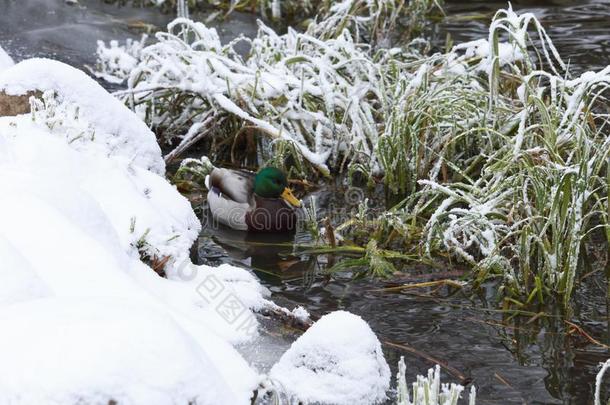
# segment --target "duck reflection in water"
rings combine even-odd
[[[200,242],[200,256],[205,257],[209,254],[210,242],[208,238],[215,244],[221,247],[226,253],[227,258],[222,260],[244,265],[253,270],[262,281],[275,285],[279,285],[286,281],[300,279],[313,280],[319,268],[318,259],[316,255],[303,254],[296,251],[295,246],[303,236],[298,231],[279,233],[257,233],[238,231],[221,224],[205,221],[206,225],[202,233],[203,238]],[[204,215],[211,220],[208,211]]]

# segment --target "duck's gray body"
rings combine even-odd
[[[223,224],[238,230],[248,230],[246,219],[247,212],[252,209],[253,202],[253,193],[254,177],[253,173],[225,169],[219,168],[215,168],[206,179],[206,184],[209,190],[208,195],[208,202],[213,218]]]

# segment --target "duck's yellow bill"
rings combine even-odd
[[[284,200],[290,204],[295,207],[301,207],[301,201],[294,196],[292,192],[289,188],[285,188],[281,196]]]

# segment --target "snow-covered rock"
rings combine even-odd
[[[106,149],[94,143],[84,141],[74,129],[81,121],[70,126],[65,115],[58,119],[64,122],[51,128],[44,122],[33,122],[29,115],[13,117],[0,117],[0,132],[12,145],[13,156],[23,172],[32,172],[49,179],[47,183],[33,185],[41,193],[52,185],[58,189],[73,185],[81,188],[84,195],[89,195],[104,212],[119,240],[124,251],[136,255],[139,250],[151,257],[170,257],[170,265],[187,259],[190,246],[197,237],[200,229],[200,223],[187,200],[180,195],[163,177],[137,166],[132,165],[131,161],[121,156],[106,159]],[[47,191],[48,198],[61,199],[54,188]],[[139,145],[134,138],[134,146]]]
[[[373,404],[385,400],[390,381],[390,370],[384,358],[380,343],[368,324],[358,316],[344,311],[337,311],[324,316],[300,337],[292,345],[270,372],[270,377],[277,382],[290,394],[302,401],[329,404]]]
[[[8,55],[4,49],[0,46],[0,71],[4,70],[14,65],[14,62],[12,58]]]
[[[23,61],[5,70],[0,70],[0,92],[15,96],[37,91],[41,93],[48,91],[56,93],[59,101],[65,105],[77,105],[79,118],[95,131],[90,136],[91,142],[103,149],[108,156],[120,156],[129,160],[134,165],[163,175],[166,170],[155,136],[145,124],[128,108],[112,96],[84,72],[57,61],[36,58]]]

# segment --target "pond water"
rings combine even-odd
[[[552,308],[545,308],[546,317],[509,319],[499,312],[493,284],[484,285],[479,294],[472,296],[448,288],[411,290],[407,292],[378,291],[392,283],[367,279],[353,280],[350,273],[326,274],[325,269],[343,257],[311,254],[297,246],[312,242],[306,231],[290,236],[272,238],[249,235],[206,225],[194,254],[200,263],[216,264],[228,262],[253,269],[270,291],[275,302],[290,308],[301,304],[316,317],[337,309],[344,309],[360,315],[368,322],[384,343],[386,357],[394,372],[399,356],[405,355],[409,380],[424,372],[437,361],[444,365],[444,380],[477,385],[479,404],[591,404],[597,364],[610,356],[609,352],[580,333],[567,334],[568,327]],[[0,0],[0,45],[18,60],[34,56],[46,56],[58,59],[79,67],[95,63],[95,40],[123,39],[138,36],[147,25],[162,26],[171,18],[150,9],[137,9],[108,5],[99,0],[80,0],[80,5],[70,7],[61,0]],[[531,11],[540,17],[561,53],[576,72],[603,67],[610,64],[610,1],[555,1],[513,1],[515,9]],[[494,1],[447,1],[446,10],[449,18],[434,29],[440,44],[448,32],[456,42],[486,37],[486,26],[494,11],[507,3]],[[594,274],[583,281],[571,320],[579,325],[594,339],[609,344],[605,281],[600,274]],[[306,195],[305,200],[316,197],[320,218],[351,210],[363,196],[362,192],[332,185]],[[275,331],[262,334],[258,351],[243,350],[264,371],[276,360],[295,337],[294,331]],[[404,278],[392,282],[414,282],[460,277],[462,270],[458,268],[435,269],[412,266],[404,269]],[[237,14],[234,19],[222,24],[220,34],[229,39],[241,32],[252,34],[255,29],[255,17]]]

